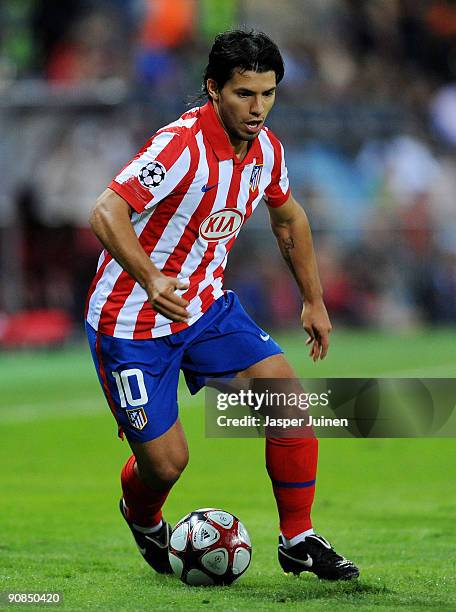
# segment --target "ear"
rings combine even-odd
[[[219,90],[217,84],[215,80],[211,78],[208,78],[206,84],[207,90],[209,94],[209,95],[213,101],[218,101],[219,99]]]

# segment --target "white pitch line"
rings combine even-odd
[[[0,410],[0,424],[8,424],[35,421],[47,418],[57,417],[62,418],[69,418],[80,415],[99,413],[105,410],[109,411],[107,404],[102,399],[83,399],[64,400],[60,403],[55,400],[24,404],[19,404],[11,406],[6,410]]]
[[[40,401],[24,404],[9,405],[7,409],[0,409],[0,424],[5,425],[26,422],[37,421],[48,418],[69,418],[80,415],[88,415],[96,413],[109,412],[109,407],[101,396],[101,398],[64,400],[60,403],[56,400]],[[430,378],[436,377],[451,378],[456,376],[456,364],[441,364],[429,367],[403,370],[393,370],[377,374],[375,378]],[[186,400],[197,403],[198,399],[190,396]],[[360,378],[374,378],[373,376],[364,376]],[[180,395],[184,395],[185,391],[180,389]],[[184,403],[181,396],[181,408]],[[454,369],[453,376],[449,373]]]
[[[456,377],[456,364],[451,363],[447,364],[441,364],[433,366],[403,370],[394,370],[387,372],[382,372],[378,378],[440,378],[452,378]]]

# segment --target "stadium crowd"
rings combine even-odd
[[[449,0],[280,0],[67,0],[11,0],[0,5],[0,209],[0,312],[7,314],[22,309],[58,307],[68,311],[75,322],[80,321],[84,298],[100,247],[86,224],[93,202],[121,166],[157,128],[179,115],[186,107],[199,104],[200,76],[210,42],[217,32],[242,23],[264,30],[275,39],[285,54],[286,74],[269,124],[286,145],[288,167],[293,191],[306,208],[313,228],[327,305],[336,324],[402,328],[428,323],[455,323],[456,311],[456,2]],[[244,230],[232,255],[226,285],[236,290],[245,306],[262,325],[296,324],[298,296],[274,245],[265,211],[257,212]]]

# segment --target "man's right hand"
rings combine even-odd
[[[147,283],[145,287],[150,302],[153,308],[159,313],[175,322],[185,322],[189,319],[189,314],[186,309],[189,304],[189,302],[175,293],[176,290],[183,290],[188,289],[189,285],[188,281],[183,281],[176,278],[170,277],[160,274]]]

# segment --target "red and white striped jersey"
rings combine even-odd
[[[160,129],[110,183],[109,187],[126,200],[133,210],[131,221],[140,243],[155,265],[163,274],[189,281],[189,288],[176,292],[189,301],[188,311],[190,316],[187,323],[173,322],[153,309],[144,290],[113,258],[106,250],[101,253],[97,270],[88,295],[86,313],[88,323],[102,333],[126,339],[142,339],[165,336],[179,331],[194,323],[223,293],[223,277],[228,255],[240,230],[263,197],[269,206],[276,207],[285,203],[289,196],[289,184],[282,145],[269,129],[263,127],[242,161],[238,160],[212,105],[209,101],[205,106],[187,111],[175,122]]]

